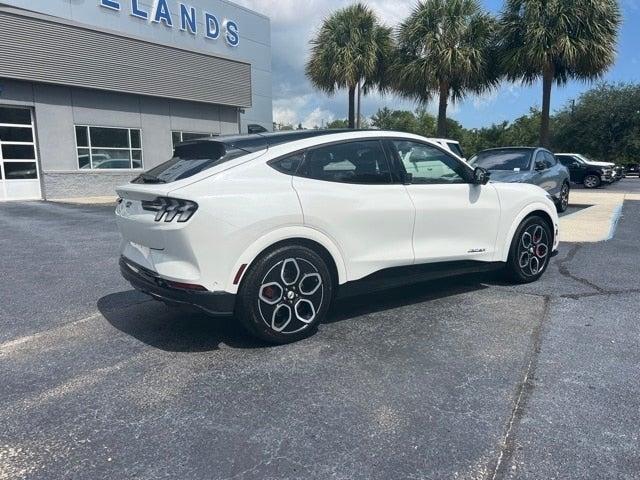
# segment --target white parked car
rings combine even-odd
[[[334,297],[463,273],[503,269],[517,282],[531,282],[541,277],[558,246],[558,218],[553,200],[539,187],[525,184],[487,183],[486,170],[474,169],[433,142],[419,136],[395,132],[357,131],[337,133],[329,131],[304,131],[298,132],[219,137],[178,144],[173,158],[116,190],[120,198],[116,213],[122,237],[121,271],[134,287],[164,302],[191,304],[213,314],[234,314],[252,334],[271,342],[282,343],[299,339],[312,332],[325,316]]]

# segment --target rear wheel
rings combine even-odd
[[[283,246],[263,255],[251,266],[244,279],[239,293],[237,315],[240,321],[250,334],[271,343],[282,344],[299,340],[313,333],[326,315],[333,296],[333,282],[325,261],[321,256],[311,249],[301,246]]]
[[[596,188],[600,186],[601,182],[600,178],[596,175],[590,174],[584,178],[584,186],[587,188]]]
[[[551,256],[553,245],[551,228],[545,220],[538,216],[531,216],[524,220],[518,228],[512,241],[506,271],[510,279],[517,283],[529,283],[538,280],[546,269]]]
[[[566,181],[562,186],[559,198],[556,203],[557,211],[561,213],[567,210],[569,202],[570,189],[569,185]]]

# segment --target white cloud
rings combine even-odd
[[[296,125],[298,117],[297,112],[290,108],[278,106],[274,105],[273,110],[273,118],[275,123],[281,125]]]
[[[334,115],[331,111],[323,109],[317,107],[309,113],[302,123],[304,128],[308,128],[321,127],[334,120],[335,119]]]
[[[475,109],[478,110],[483,110],[494,103],[498,98],[498,90],[493,89],[480,95],[474,97],[472,102]]]

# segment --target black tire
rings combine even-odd
[[[305,246],[282,246],[264,254],[252,264],[245,275],[238,295],[236,313],[237,318],[250,334],[267,342],[275,344],[283,344],[297,341],[314,333],[318,325],[325,317],[333,297],[333,280],[325,261],[317,252]]]
[[[599,176],[592,174],[588,174],[590,175],[585,176],[583,183],[584,183],[585,188],[598,188],[601,184],[601,180]]]
[[[568,182],[564,182],[561,188],[561,191],[559,195],[559,198],[556,203],[557,212],[561,213],[566,211],[568,207],[569,203],[570,186]]]
[[[535,215],[527,218],[522,222],[516,231],[510,249],[506,269],[506,273],[509,279],[516,283],[530,283],[538,280],[547,268],[550,260],[553,246],[553,237],[551,228],[546,220],[541,217]]]

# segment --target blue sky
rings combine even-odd
[[[309,53],[308,42],[322,21],[331,11],[349,4],[349,0],[239,0],[240,3],[271,17],[274,114],[274,120],[281,123],[302,124],[306,127],[312,127],[334,119],[346,117],[346,92],[341,92],[331,98],[314,90],[304,75],[304,65]],[[450,106],[449,115],[459,121],[467,128],[475,128],[513,119],[528,112],[530,107],[541,105],[541,84],[529,86],[506,83],[496,90],[480,97],[470,97],[456,105]],[[619,0],[623,13],[623,23],[619,37],[618,54],[615,66],[602,78],[607,81],[640,82],[640,0]],[[363,0],[375,10],[382,22],[390,26],[395,25],[409,14],[416,2],[403,0]],[[376,94],[363,99],[363,115],[370,116],[381,107],[414,109],[416,104],[387,95],[383,97]],[[570,100],[591,87],[591,83],[571,82],[564,87],[554,87],[552,95],[552,109],[560,108]],[[483,5],[489,11],[498,12],[502,5],[502,0],[483,0]],[[433,103],[427,107],[432,112],[436,111],[437,105]]]

